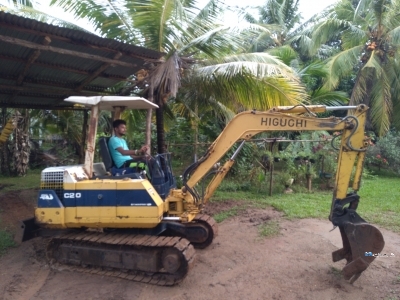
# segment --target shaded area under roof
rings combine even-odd
[[[159,52],[109,39],[99,37],[93,34],[73,29],[64,28],[6,13],[0,11],[0,107],[57,109],[71,107],[72,104],[62,100],[72,95],[90,96],[103,94],[109,94],[106,90],[121,81],[127,81],[127,77],[146,67],[146,63],[158,61],[162,58],[163,54]]]

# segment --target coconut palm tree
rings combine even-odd
[[[224,8],[219,0],[210,0],[204,7],[199,9],[194,0],[150,0],[134,1],[108,0],[100,4],[96,1],[90,0],[75,1],[71,0],[53,0],[52,3],[74,13],[77,17],[90,19],[97,31],[104,36],[139,45],[165,53],[165,60],[161,62],[151,62],[150,72],[144,76],[148,95],[160,108],[156,110],[156,116],[158,144],[158,153],[165,152],[163,113],[167,100],[176,96],[183,83],[187,84],[187,88],[197,89],[199,93],[208,94],[205,98],[218,101],[222,99],[243,104],[248,107],[259,105],[265,107],[265,103],[294,104],[305,98],[305,94],[295,76],[288,67],[266,53],[248,55],[242,54],[246,47],[246,40],[252,32],[266,29],[255,25],[245,25],[253,30],[245,30],[237,27],[231,28],[220,23],[219,17]]]
[[[400,129],[400,105],[399,101],[400,91],[400,82],[399,78],[400,66],[400,17],[398,13],[400,6],[400,0],[341,0],[332,8],[325,12],[326,17],[312,28],[312,36],[313,44],[309,43],[310,56],[316,54],[322,45],[326,46],[328,42],[336,41],[336,53],[328,59],[327,64],[329,75],[325,83],[327,89],[336,88],[342,78],[351,74],[357,74],[351,96],[350,104],[366,103],[370,108],[369,119],[376,133],[382,136],[387,132],[392,124]]]
[[[262,33],[250,43],[250,47],[256,51],[264,51],[278,58],[287,65],[292,67],[296,71],[302,82],[306,87],[312,104],[341,105],[348,102],[348,96],[345,92],[329,90],[323,87],[323,79],[329,75],[325,64],[321,63],[321,55],[311,58],[304,55],[303,50],[304,40],[310,41],[305,30],[308,24],[315,22],[318,16],[314,17],[302,24],[300,23],[302,15],[298,12],[299,0],[267,0],[263,5],[258,7],[259,17],[258,19],[247,13],[244,18],[249,22],[264,26],[273,33],[269,34]]]
[[[298,11],[299,5],[299,0],[266,0],[264,4],[257,7],[259,15],[258,19],[248,13],[245,14],[245,19],[250,23],[262,25],[269,29],[272,33],[264,33],[257,37],[251,44],[255,51],[263,51],[267,49],[282,46],[286,43],[287,36],[293,29],[296,25],[300,24],[301,16]]]

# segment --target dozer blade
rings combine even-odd
[[[14,240],[16,244],[20,244],[21,243],[37,237],[39,232],[40,228],[35,222],[35,218],[31,218],[21,221],[19,221],[19,226],[14,236]]]
[[[352,283],[356,281],[363,271],[367,269],[369,265],[375,258],[374,254],[377,254],[381,252],[385,243],[381,232],[377,228],[372,225],[367,223],[365,222],[355,223],[347,222],[340,226],[339,227],[343,243],[343,248],[333,252],[332,255],[333,261],[336,262],[343,259],[347,260],[347,265],[343,268],[342,273],[345,279]]]

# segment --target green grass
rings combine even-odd
[[[229,209],[225,211],[215,214],[213,217],[216,222],[219,223],[230,217],[235,216],[237,215],[240,208],[239,207],[236,207]]]
[[[359,214],[367,221],[374,224],[380,225],[396,232],[400,232],[400,191],[399,186],[400,182],[400,178],[394,178],[380,177],[373,180],[365,180],[359,194],[361,198],[358,210]]]
[[[290,219],[303,218],[311,218],[328,219],[332,197],[332,192],[319,192],[305,193],[283,194],[274,195],[271,197],[265,194],[239,191],[234,192],[218,191],[212,201],[237,200],[242,200],[247,201],[260,208],[271,206],[284,213],[286,218]],[[357,210],[361,217],[370,223],[400,233],[400,190],[398,187],[400,183],[400,178],[392,177],[379,177],[374,179],[364,180],[360,192],[360,202]]]
[[[258,226],[258,231],[260,236],[265,237],[270,237],[278,235],[280,231],[279,223],[276,221],[269,221],[267,222],[262,224]]]
[[[12,238],[12,235],[6,231],[2,229],[0,229],[0,256],[2,256],[8,248],[14,246],[14,242]]]
[[[40,169],[37,169],[33,170],[28,170],[27,175],[23,177],[9,177],[0,175],[0,188],[2,184],[7,186],[6,187],[2,189],[0,189],[0,193],[8,192],[9,191],[27,189],[39,188],[40,182],[40,175],[42,170]]]

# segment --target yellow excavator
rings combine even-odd
[[[232,166],[244,143],[261,132],[276,131],[311,131],[324,130],[341,132],[341,138],[335,184],[329,218],[333,225],[339,227],[344,247],[332,253],[333,262],[346,259],[347,263],[341,272],[346,279],[353,283],[375,258],[365,253],[380,253],[384,246],[384,240],[380,231],[360,217],[356,211],[360,198],[358,193],[368,141],[365,136],[364,129],[368,107],[364,105],[336,107],[317,105],[307,106],[303,105],[275,107],[267,111],[246,111],[236,115],[200,159],[192,164],[183,172],[183,187],[178,189],[172,172],[169,154],[158,154],[154,156],[148,176],[141,170],[115,168],[108,152],[106,137],[99,140],[100,150],[103,162],[94,163],[98,116],[101,109],[113,110],[117,116],[124,109],[147,109],[158,107],[144,98],[130,97],[100,96],[96,97],[70,97],[65,100],[91,109],[87,147],[84,165],[45,168],[41,174],[41,181],[34,218],[24,222],[22,226],[22,239],[26,240],[38,235],[48,237],[47,256],[54,263],[64,264],[73,270],[125,278],[130,280],[160,285],[173,285],[183,280],[194,262],[196,248],[204,248],[210,245],[217,234],[217,223],[209,216],[202,213],[209,200]],[[239,145],[232,156],[216,170],[203,195],[196,190],[196,186],[239,140]],[[346,117],[319,118],[316,114],[332,110],[349,110]],[[354,179],[350,188],[351,174],[355,169]]]

